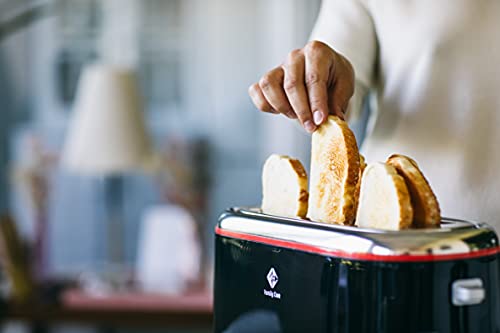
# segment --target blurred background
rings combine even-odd
[[[298,125],[284,119],[257,112],[247,94],[247,88],[266,71],[280,63],[289,51],[306,43],[320,5],[318,0],[0,0],[0,210],[11,218],[4,221],[3,249],[5,302],[0,315],[4,329],[10,332],[92,332],[96,331],[129,332],[210,332],[212,249],[213,229],[221,212],[228,207],[238,205],[260,205],[260,165],[273,152],[297,157],[308,167],[309,137]]]

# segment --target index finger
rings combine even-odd
[[[283,65],[284,73],[284,82],[283,84],[286,95],[294,111],[297,115],[304,128],[310,133],[317,129],[313,122],[308,100],[307,91],[304,83],[305,79],[305,63],[303,54],[299,51],[294,51],[289,54],[287,62]]]
[[[328,100],[328,78],[330,70],[330,65],[328,60],[322,58],[318,52],[305,52],[305,80],[309,98],[310,107],[315,124],[319,125],[325,121],[329,113]]]

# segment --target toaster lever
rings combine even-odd
[[[480,304],[484,300],[485,296],[485,291],[482,280],[479,278],[474,278],[470,279],[462,279],[454,281],[452,285],[452,301],[453,305],[458,306],[462,306]]]

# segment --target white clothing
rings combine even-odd
[[[416,160],[434,189],[441,205],[442,215],[487,222],[500,232],[500,1],[494,0],[473,1],[469,0],[324,0],[312,37],[325,43],[348,58],[354,66],[358,84],[377,91],[378,110],[374,124],[361,149],[368,162],[383,161],[393,153],[406,154]]]

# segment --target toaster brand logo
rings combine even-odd
[[[272,266],[267,275],[267,280],[271,289],[274,289],[279,280],[278,275],[276,271]],[[274,290],[268,290],[264,289],[263,292],[264,295],[273,299],[281,299],[281,294],[278,292]]]
[[[267,275],[267,279],[271,288],[274,289],[274,288],[278,282],[278,276],[274,268],[271,268]]]

